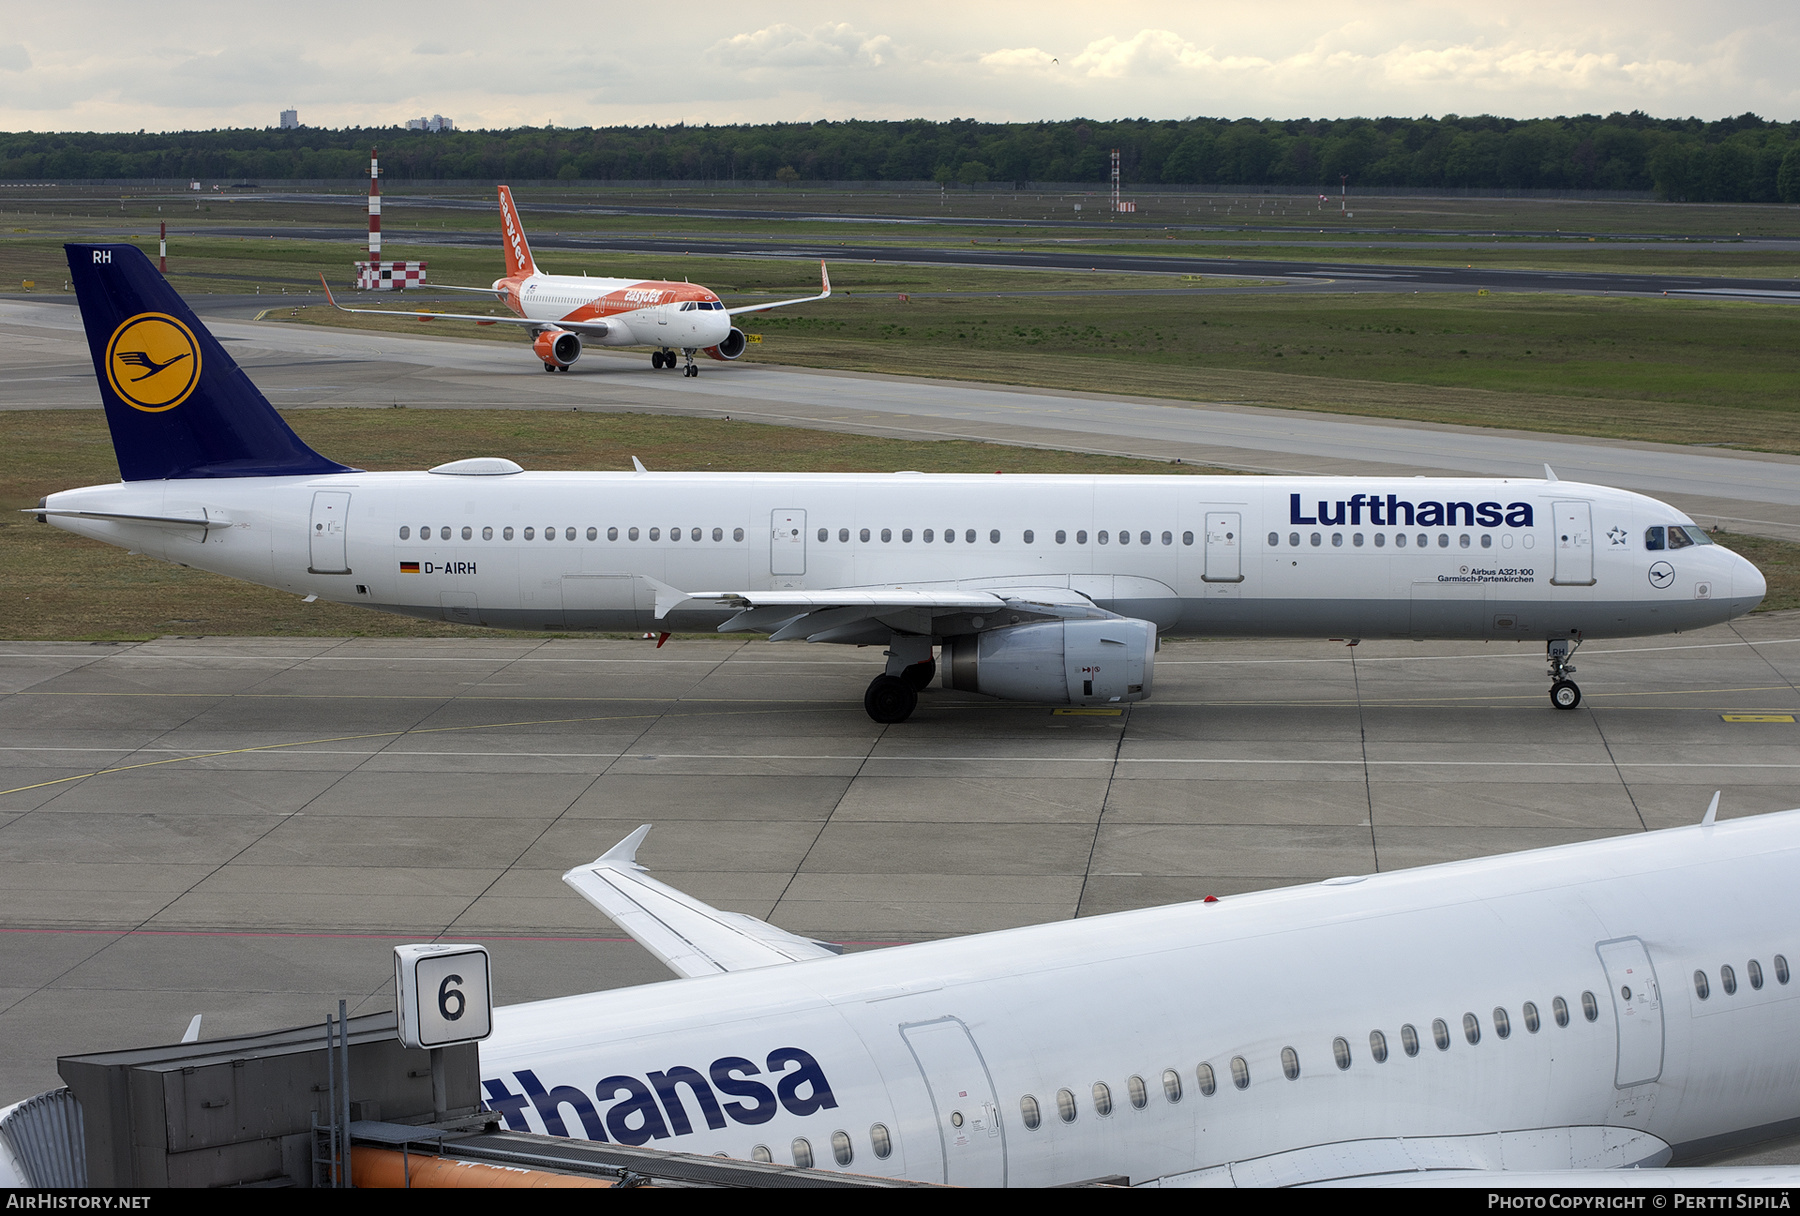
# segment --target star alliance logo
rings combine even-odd
[[[1616,547],[1627,544],[1628,534],[1624,528],[1615,525],[1606,534],[1612,545]]]

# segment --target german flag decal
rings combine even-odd
[[[400,564],[400,569],[402,573],[410,573],[415,574],[420,573],[420,563],[416,561],[402,561]]]

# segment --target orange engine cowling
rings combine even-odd
[[[573,332],[553,329],[539,333],[532,344],[534,352],[544,363],[563,368],[569,367],[579,359],[582,348],[580,337]]]
[[[747,346],[747,341],[743,332],[734,327],[729,332],[726,338],[718,344],[704,349],[704,353],[716,360],[727,361],[735,360],[743,354]]]

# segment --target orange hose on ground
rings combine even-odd
[[[359,1146],[352,1147],[352,1180],[357,1188],[397,1189],[409,1186],[416,1189],[445,1188],[480,1189],[509,1188],[542,1189],[609,1188],[616,1185],[613,1181],[448,1159],[427,1154],[409,1153]]]

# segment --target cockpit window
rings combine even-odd
[[[1688,547],[1693,543],[1683,528],[1676,526],[1670,526],[1666,529],[1668,540],[1668,548],[1672,550]]]
[[[1647,551],[1662,551],[1665,547],[1665,529],[1660,526],[1653,526],[1646,529],[1645,543]]]

